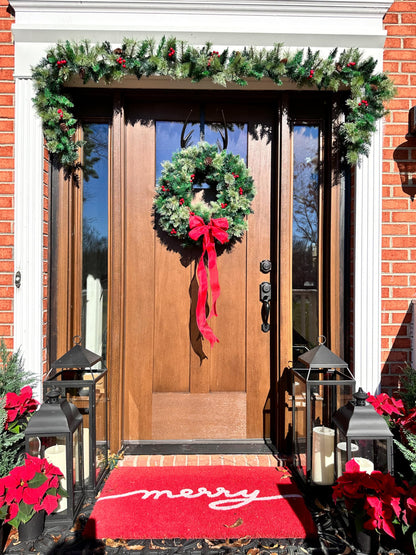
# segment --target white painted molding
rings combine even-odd
[[[37,377],[38,381],[34,388],[35,397],[41,399],[41,393],[43,336],[42,315],[42,274],[43,230],[42,226],[43,212],[42,202],[43,196],[43,137],[40,119],[35,114],[32,100],[34,93],[31,79],[17,79],[15,102],[16,107],[15,130],[15,262],[15,272],[21,271],[21,287],[15,288],[14,307],[14,350],[21,348],[25,369]]]
[[[382,202],[382,123],[378,122],[377,130],[373,135],[371,150],[368,157],[363,157],[356,171],[355,204],[355,253],[354,286],[354,367],[357,387],[362,387],[365,392],[378,393],[380,388],[381,372],[381,238]]]
[[[344,48],[356,47],[364,50],[367,55],[372,55],[373,48],[382,48],[386,39],[382,19],[391,2],[386,0],[299,0],[287,1],[265,0],[152,0],[124,0],[116,2],[112,0],[11,0],[16,13],[13,28],[17,56],[16,75],[30,77],[30,66],[36,65],[48,46],[62,40],[79,40],[88,39],[94,42],[107,40],[117,46],[126,36],[139,40],[151,37],[158,41],[163,36],[175,36],[192,44],[201,45],[211,41],[217,50],[225,48],[239,49],[245,46],[271,47],[276,43],[282,43],[289,48],[303,48],[309,46],[324,53],[335,47]]]

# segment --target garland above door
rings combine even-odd
[[[339,134],[346,161],[354,165],[361,154],[367,154],[376,122],[386,114],[385,102],[394,97],[394,85],[386,74],[375,72],[377,62],[372,57],[364,59],[361,51],[352,48],[339,53],[336,48],[325,57],[310,49],[291,51],[279,43],[269,50],[247,47],[239,51],[214,51],[210,42],[200,48],[174,38],[163,38],[158,45],[154,40],[137,41],[125,39],[119,48],[113,49],[108,41],[94,45],[87,41],[58,43],[47,51],[46,55],[32,71],[36,90],[34,101],[38,113],[42,120],[47,149],[58,157],[61,164],[70,171],[75,169],[78,158],[78,149],[82,143],[73,140],[77,124],[73,111],[74,105],[67,89],[73,77],[79,77],[85,85],[88,81],[111,83],[130,75],[138,77],[167,76],[173,79],[189,79],[194,82],[210,79],[216,84],[224,86],[231,82],[245,87],[248,79],[270,79],[279,87],[288,81],[302,87],[333,91],[348,90],[345,121],[339,126]]]

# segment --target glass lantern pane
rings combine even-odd
[[[354,441],[358,446],[357,454],[353,456],[362,471],[367,471],[378,470],[382,472],[388,472],[387,441],[378,439],[377,440],[371,439],[362,439]]]
[[[105,382],[106,376],[103,376],[103,379],[98,381],[96,385],[96,395],[95,399],[96,407],[96,472],[95,482],[98,482],[99,476],[107,468],[108,453],[107,430],[107,415],[106,392],[106,384]]]
[[[83,464],[83,460],[82,456],[83,452],[83,444],[81,438],[81,428],[77,428],[74,432],[73,437],[73,443],[74,447],[73,452],[73,479],[74,501],[74,508],[81,502],[83,495],[83,468],[80,466]]]
[[[295,413],[294,416],[294,435],[293,433],[294,441],[294,454],[296,465],[302,469],[305,474],[306,472],[306,463],[307,441],[306,424],[307,420],[306,415],[306,385],[304,381],[299,379],[295,376],[293,387],[293,392],[294,404],[293,409]]]
[[[67,481],[66,444],[65,436],[48,436],[44,437],[28,437],[29,453],[30,455],[41,458],[46,458],[47,461],[57,467],[63,473],[63,477],[60,480],[60,485],[67,491]],[[66,497],[61,499],[54,513],[61,513],[67,510],[68,504],[68,500]]]

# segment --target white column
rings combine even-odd
[[[31,79],[17,77],[15,100],[16,106],[15,129],[15,247],[14,252],[15,272],[21,272],[21,287],[15,288],[14,309],[14,350],[21,348],[25,369],[35,375],[38,379],[34,389],[35,396],[40,399],[41,395],[43,326],[42,321],[42,298],[43,294],[42,281],[43,225],[43,138],[40,120],[35,113],[32,100],[34,93]]]
[[[362,157],[356,171],[355,202],[355,254],[354,285],[354,346],[354,367],[357,384],[357,388],[361,386],[365,392],[375,393],[379,391],[381,371],[381,233],[382,211],[382,124],[380,121],[373,136],[369,157]]]

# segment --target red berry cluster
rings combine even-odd
[[[168,57],[171,58],[174,56],[176,51],[171,47],[170,46],[168,53]]]
[[[60,60],[58,60],[57,63],[58,68],[59,68],[67,64],[67,61],[64,59]]]
[[[161,188],[163,192],[169,192],[169,188],[168,188],[163,185],[162,186]]]
[[[221,208],[223,209],[227,207],[229,205],[226,203],[221,203]]]
[[[348,67],[350,68],[355,66],[356,64],[356,62],[350,62],[347,64],[347,68]]]
[[[241,186],[239,189],[239,194],[242,195],[243,195],[243,189]]]
[[[190,178],[190,182],[193,183],[195,176],[195,174],[191,174]]]
[[[309,75],[308,74],[308,79],[312,79],[313,76],[315,71],[312,69],[311,68]]]
[[[180,198],[179,201],[179,205],[182,206],[183,205],[185,201],[184,202],[184,198]]]
[[[239,174],[235,174],[233,171],[232,174],[235,179],[239,178]]]
[[[124,68],[126,68],[126,60],[124,58],[120,57],[115,60]]]
[[[207,64],[208,67],[210,67],[212,60],[215,56],[219,58],[220,58],[220,55],[218,51],[212,51],[210,54],[210,59]]]
[[[170,234],[173,235],[177,234],[176,230],[173,228],[172,227]]]
[[[358,103],[358,106],[362,106],[366,108],[368,107],[368,101],[364,99],[365,100],[360,100],[362,101]]]
[[[64,118],[63,117],[63,113],[62,109],[58,109],[57,112],[59,115],[60,119]]]

